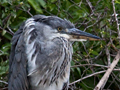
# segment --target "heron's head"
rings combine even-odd
[[[54,16],[45,16],[41,15],[42,18],[38,20],[38,21],[42,23],[42,26],[44,26],[43,29],[43,34],[49,39],[53,39],[57,37],[63,37],[69,40],[70,41],[79,41],[94,40],[100,40],[100,39],[99,37],[86,32],[80,30],[76,28],[75,27],[71,22],[65,19],[62,19],[58,17]]]

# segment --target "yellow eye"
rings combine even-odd
[[[60,27],[57,28],[59,32],[60,31],[63,29]]]

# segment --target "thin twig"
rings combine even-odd
[[[9,84],[7,82],[0,80],[0,83]]]
[[[7,26],[8,30],[12,33],[13,36],[14,34],[14,33],[9,26]]]
[[[13,33],[8,31],[9,30],[3,29],[0,25],[0,29],[3,30],[4,30],[8,33],[12,35],[13,35]]]
[[[81,42],[84,48],[84,49],[89,57],[90,57],[85,45],[84,42]]]
[[[106,70],[98,72],[97,72],[84,77],[73,82],[68,85],[71,85],[81,81],[85,79],[93,76],[99,74],[104,73]]]
[[[75,65],[70,67],[73,68],[83,66],[93,66],[102,67],[109,68],[109,66],[102,65],[96,64],[83,64],[79,65]]]
[[[22,9],[18,7],[17,9],[21,10],[28,13],[31,17],[33,16],[30,12],[30,8],[27,10]]]
[[[96,22],[91,25],[87,26],[84,30],[85,32],[86,30],[87,29],[98,24],[101,20],[102,18],[103,20],[103,16],[101,19],[100,17],[102,13],[101,12],[98,16],[97,20],[96,21]],[[87,24],[89,22],[88,20]],[[91,21],[94,19],[90,20]]]

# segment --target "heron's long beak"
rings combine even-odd
[[[101,38],[97,36],[91,34],[80,30],[75,28],[71,28],[73,29],[68,29],[67,32],[67,34],[69,34],[71,42],[72,41],[80,41],[93,40],[101,40]]]

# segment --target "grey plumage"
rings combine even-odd
[[[64,85],[64,84],[69,82],[70,66],[70,62],[72,59],[72,46],[71,41],[78,41],[87,39],[94,40],[99,40],[100,38],[94,35],[92,35],[76,29],[72,23],[65,19],[62,19],[55,16],[36,15],[31,18],[30,18],[23,23],[20,28],[15,34],[12,39],[12,44],[10,57],[9,82],[9,87],[8,85],[9,90],[62,90]]]

